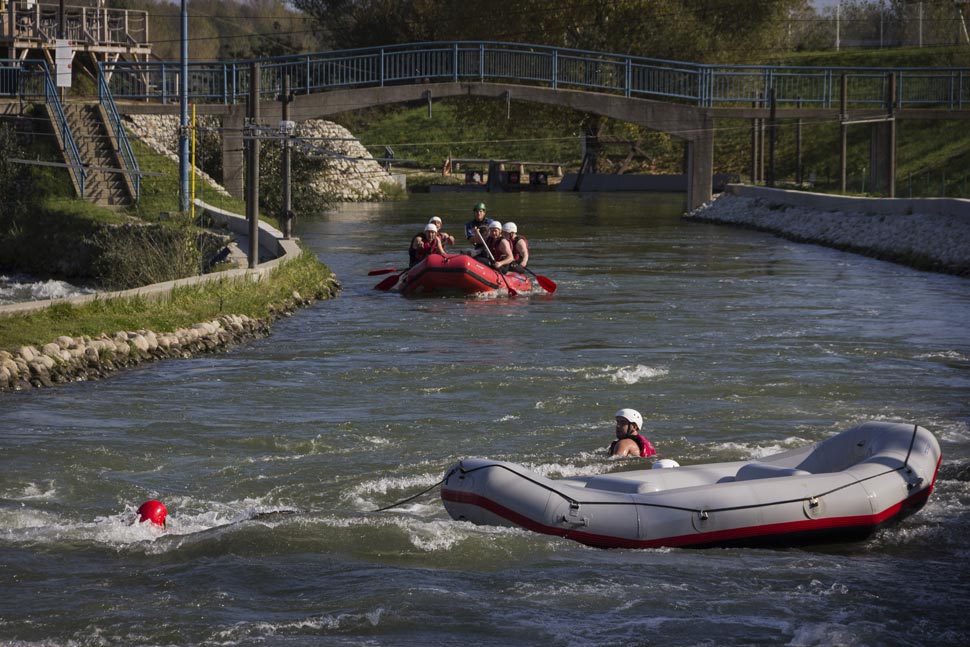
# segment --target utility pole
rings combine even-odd
[[[189,211],[189,147],[188,124],[188,35],[187,0],[181,0],[181,47],[180,96],[179,162],[180,194],[180,210],[183,214]]]
[[[840,168],[840,179],[839,190],[843,195],[846,191],[847,183],[847,133],[848,127],[847,122],[848,118],[847,111],[847,76],[843,73],[840,80]]]
[[[897,87],[898,79],[896,73],[890,73],[889,78],[887,102],[888,123],[887,124],[887,141],[886,145],[887,149],[887,191],[888,197],[892,198],[896,197],[896,180],[895,182],[897,160],[896,155],[896,140],[897,138],[895,116]]]
[[[282,143],[283,147],[282,170],[282,201],[280,219],[284,239],[291,239],[293,219],[291,189],[291,167],[292,137],[296,126],[289,118],[289,105],[293,98],[290,88],[290,77],[288,73],[283,75],[283,88],[279,99],[282,103],[281,112],[280,133],[283,137]]]
[[[769,158],[767,186],[771,187],[775,187],[776,179],[776,157],[775,159],[777,128],[776,93],[775,87],[771,87],[770,91],[769,116]]]
[[[258,62],[251,62],[250,67],[250,80],[248,114],[248,125],[246,129],[247,153],[245,194],[246,198],[246,215],[249,227],[249,243],[248,264],[249,268],[255,268],[259,262],[259,180],[260,142],[258,138],[258,125],[260,113],[259,103],[260,77],[260,70]]]

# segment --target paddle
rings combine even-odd
[[[515,264],[514,268],[518,270],[524,270],[536,278],[537,281],[541,287],[551,294],[555,292],[557,288],[557,284],[546,276],[535,274],[530,268]]]
[[[388,268],[384,269],[372,270],[368,272],[368,276],[380,275],[397,272],[399,273],[403,271],[398,269],[392,268]]]
[[[494,263],[495,259],[487,243],[482,235],[480,230],[476,228],[476,232],[484,247],[489,257]],[[510,296],[517,296],[518,293],[509,285],[506,277],[500,270],[496,270],[502,278],[505,285]]]
[[[376,285],[375,284],[374,289],[384,291],[388,291],[395,286],[398,281],[400,277],[404,272],[404,271],[390,276],[386,278]]]

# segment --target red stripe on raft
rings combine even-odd
[[[876,514],[804,520],[766,525],[753,526],[649,540],[640,540],[616,537],[545,525],[480,495],[442,488],[441,495],[443,500],[472,505],[482,508],[526,529],[540,533],[568,538],[591,546],[605,548],[642,548],[708,546],[724,545],[752,540],[766,540],[791,535],[839,530],[872,530],[908,509],[921,507],[929,497],[935,483],[936,474],[930,486],[908,498]]]

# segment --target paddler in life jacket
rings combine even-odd
[[[489,226],[488,235],[486,242],[491,253],[491,258],[487,261],[490,266],[504,273],[508,271],[508,266],[514,259],[511,246],[508,240],[503,236],[502,229],[502,223],[493,220]]]
[[[409,251],[409,267],[412,267],[431,254],[435,254],[446,255],[438,237],[438,227],[433,223],[429,222],[422,233],[417,235],[412,239]]]
[[[635,456],[644,457],[653,456],[657,453],[650,441],[639,433],[643,422],[641,414],[633,409],[625,408],[618,411],[615,415],[616,425],[615,430],[616,440],[611,443],[608,453],[612,456]]]
[[[502,230],[504,236],[511,246],[513,258],[513,263],[512,270],[515,266],[526,267],[528,263],[529,257],[528,240],[517,235],[517,225],[513,222],[509,221],[503,224]]]
[[[486,215],[486,206],[483,202],[479,202],[473,208],[474,218],[465,224],[465,230],[466,239],[472,244],[472,249],[468,254],[473,257],[488,257],[482,241],[487,236],[489,223],[493,222]]]
[[[433,216],[429,222],[436,225],[438,229],[438,238],[440,239],[442,248],[455,245],[455,238],[443,231],[443,222],[441,218],[437,216]]]

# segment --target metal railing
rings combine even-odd
[[[85,194],[85,181],[87,173],[82,161],[79,150],[64,113],[55,85],[45,60],[24,60],[0,59],[0,96],[15,98],[25,101],[44,101],[49,107],[53,121],[53,125],[59,136],[65,151],[68,168],[75,180],[82,198]]]
[[[81,198],[85,198],[85,182],[87,171],[83,164],[79,150],[63,110],[54,82],[45,61],[36,61],[43,67],[44,77],[45,100],[52,114],[55,128],[60,132],[61,139],[68,162],[68,167],[77,182]]]
[[[2,12],[0,35],[4,39],[14,39],[53,42],[62,28],[64,38],[74,42],[96,45],[148,45],[148,11],[91,6],[63,5],[56,3],[21,3],[10,0]],[[60,17],[63,8],[63,21]]]
[[[104,108],[111,128],[119,147],[120,155],[126,172],[128,173],[134,187],[134,201],[138,201],[140,197],[141,171],[124,128],[116,106],[103,75],[98,74],[98,89],[99,101]]]
[[[897,76],[897,106],[960,110],[970,108],[970,68],[876,68],[707,65],[533,45],[495,42],[462,41],[438,43],[421,43],[260,59],[260,87],[267,98],[279,92],[284,74],[290,74],[292,91],[303,94],[339,89],[413,83],[476,81],[510,82],[677,102],[703,107],[737,107],[767,100],[773,89],[779,109],[799,105],[830,108],[840,105],[841,76],[847,77],[847,103],[855,107],[875,107],[885,104],[890,73]],[[110,77],[111,93],[118,98],[165,102],[177,100],[181,68],[178,62],[101,62],[102,71]],[[188,65],[190,102],[244,103],[249,91],[250,61],[231,62],[193,62]]]

